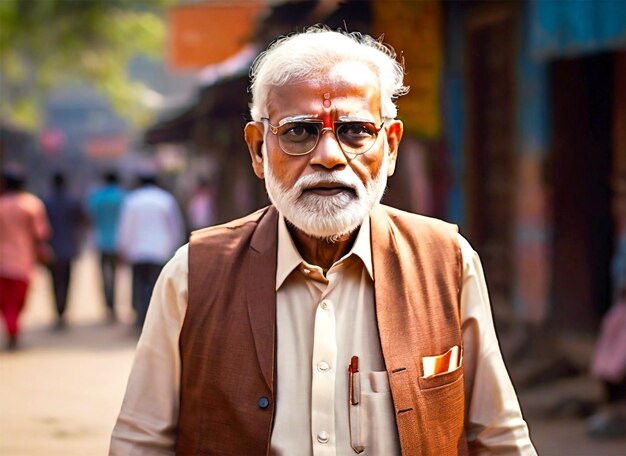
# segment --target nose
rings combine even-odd
[[[320,166],[327,169],[341,169],[348,165],[346,154],[345,156],[332,129],[328,128],[324,128],[320,133],[320,137],[315,149],[311,152],[310,164],[313,166]]]

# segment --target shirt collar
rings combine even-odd
[[[276,284],[277,291],[292,271],[304,262],[293,241],[286,226],[286,222],[282,214],[279,214],[278,229],[278,244],[277,261]],[[346,258],[353,254],[359,257],[373,281],[374,280],[371,251],[370,232],[370,218],[366,217],[360,228],[352,248],[342,259]]]

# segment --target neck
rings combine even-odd
[[[324,239],[313,237],[298,229],[289,223],[287,223],[287,227],[297,249],[304,260],[309,263],[321,267],[325,272],[337,261],[350,250],[358,233],[358,229],[351,233],[343,236],[334,242]]]

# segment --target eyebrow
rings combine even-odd
[[[288,123],[298,122],[310,120],[319,120],[319,114],[304,114],[300,115],[286,117],[282,119],[278,122],[278,126],[282,126]],[[375,120],[362,117],[341,116],[336,120],[343,122],[366,122],[375,123]]]
[[[374,123],[377,122],[373,119],[369,119],[361,117],[341,116],[337,120],[344,122],[369,122]]]
[[[278,121],[278,126],[280,126],[284,125],[288,123],[304,121],[309,120],[317,120],[319,115],[315,114],[304,114],[302,115],[292,116],[286,117]]]

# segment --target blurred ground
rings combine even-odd
[[[93,251],[87,251],[79,259],[74,269],[70,291],[67,328],[61,331],[53,329],[55,317],[51,292],[51,281],[46,270],[40,270],[29,291],[27,308],[22,317],[23,330],[19,350],[15,352],[0,351],[0,455],[5,456],[74,456],[105,455],[108,448],[108,440],[120,406],[137,339],[137,335],[130,323],[132,319],[129,300],[130,292],[130,274],[128,269],[121,270],[118,290],[121,323],[106,325],[104,305],[96,257]]]
[[[27,308],[22,318],[23,330],[20,350],[16,352],[0,351],[0,455],[5,456],[87,456],[106,455],[110,433],[121,403],[137,338],[131,324],[129,270],[121,271],[118,292],[121,323],[104,324],[105,315],[95,254],[88,249],[77,262],[71,287],[68,314],[69,326],[63,331],[53,330],[54,317],[50,281],[46,270],[40,270],[30,290]],[[595,441],[586,437],[584,421],[576,417],[582,404],[596,402],[601,393],[599,385],[583,373],[519,388],[519,395],[539,456],[626,456],[626,440]],[[583,366],[592,341],[572,338],[567,344]],[[511,371],[519,387],[534,365],[532,360],[511,365]]]

